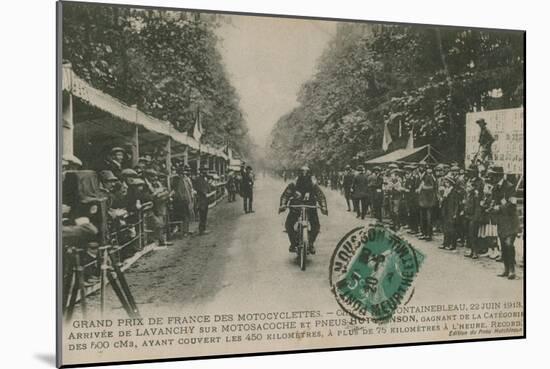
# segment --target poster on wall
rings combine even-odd
[[[486,127],[493,136],[495,141],[492,144],[493,162],[503,167],[506,173],[521,175],[524,169],[524,107],[475,112],[467,113],[466,124],[466,141],[465,164],[467,166],[471,164],[479,149],[479,138],[480,129],[476,122],[482,118],[486,123]]]

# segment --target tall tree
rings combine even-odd
[[[523,34],[519,32],[497,31],[443,27],[383,25],[342,23],[321,59],[314,77],[303,85],[299,94],[299,106],[280,120],[273,130],[270,151],[273,165],[277,166],[276,160],[281,160],[280,166],[295,167],[305,160],[319,167],[359,163],[381,153],[383,127],[387,122],[393,137],[397,137],[401,126],[402,138],[396,140],[397,145],[405,143],[409,131],[413,130],[416,142],[433,144],[446,154],[448,160],[463,160],[465,114],[473,110],[517,107],[523,103]],[[280,131],[287,129],[300,134],[285,134]]]
[[[137,9],[96,4],[66,3],[63,7],[63,58],[71,62],[76,73],[96,87],[118,98],[129,105],[136,103],[139,109],[156,117],[170,122],[180,131],[187,132],[191,130],[199,111],[205,131],[202,141],[220,146],[229,142],[234,150],[246,155],[251,147],[247,126],[239,106],[239,97],[229,80],[217,47],[218,39],[215,33],[218,22],[217,17],[198,13]]]

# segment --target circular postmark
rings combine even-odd
[[[417,250],[413,248],[411,244],[383,225],[378,224],[371,227],[357,227],[346,234],[338,243],[331,258],[329,275],[330,287],[340,307],[352,316],[359,319],[370,319],[380,323],[391,319],[398,306],[408,301],[412,294],[414,280],[424,259],[424,255]]]

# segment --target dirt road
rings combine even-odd
[[[328,274],[330,257],[338,241],[347,231],[366,222],[355,218],[354,214],[347,211],[341,194],[325,189],[329,208],[329,216],[320,216],[321,232],[316,243],[317,254],[309,258],[305,273],[298,268],[295,255],[288,252],[288,239],[283,227],[286,214],[277,214],[279,196],[285,186],[284,182],[270,177],[261,177],[256,182],[253,214],[244,214],[239,196],[236,202],[228,204],[225,199],[209,213],[209,235],[176,240],[173,246],[157,250],[141,259],[125,273],[142,314],[167,308],[183,311],[218,312],[225,309],[233,311],[253,311],[280,309],[320,309],[330,312],[338,307],[329,289]],[[409,236],[412,244],[427,256],[417,279],[415,294],[411,303],[418,304],[463,302],[470,299],[492,301],[505,300],[510,296],[522,296],[523,280],[511,281],[496,277],[502,265],[489,259],[469,260],[459,253],[440,250],[437,242],[425,242]],[[121,307],[111,291],[106,305],[121,312]],[[92,306],[97,305],[97,296],[90,301]]]

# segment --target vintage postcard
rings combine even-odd
[[[58,366],[271,353],[525,337],[524,151],[525,39],[524,31],[290,17],[62,1],[58,3],[58,222]]]

